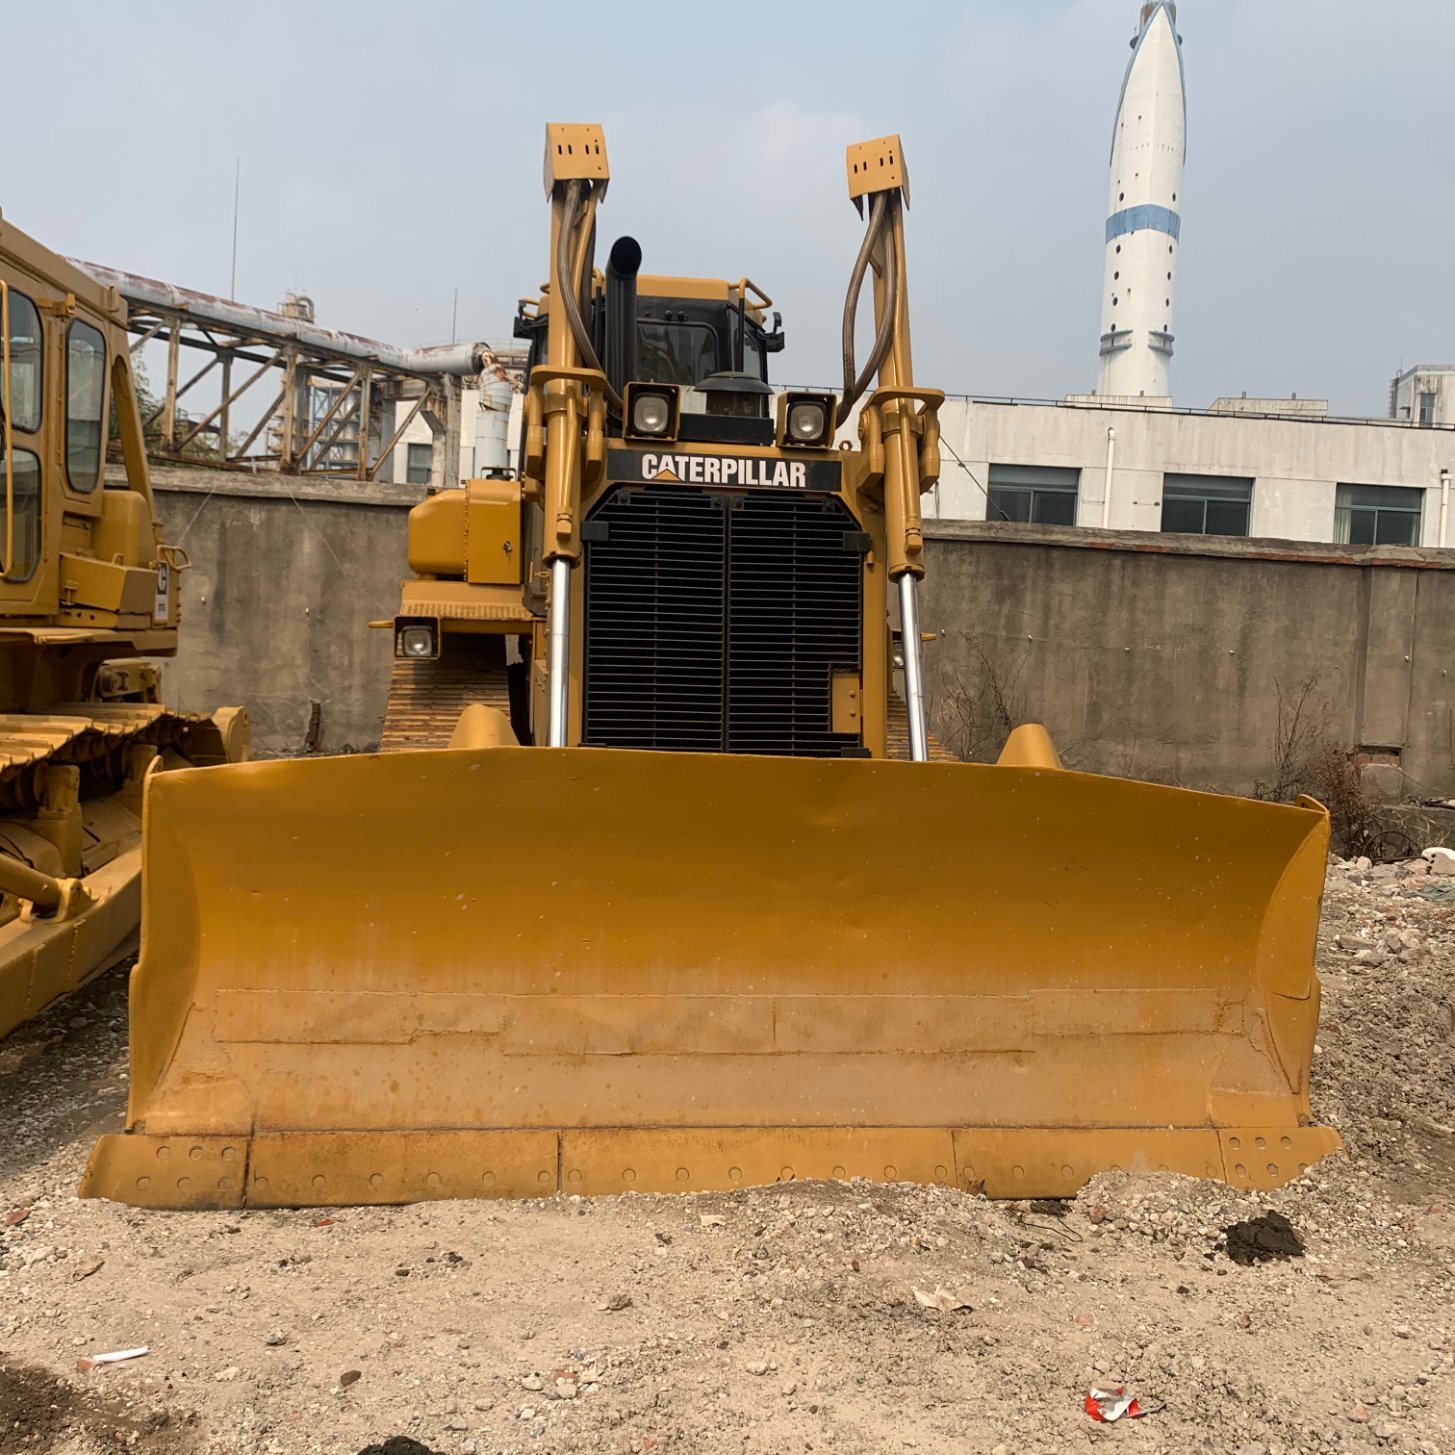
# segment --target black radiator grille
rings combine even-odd
[[[585,536],[584,741],[587,745],[832,757],[859,746],[860,736],[831,731],[832,674],[860,671],[862,564],[857,523],[838,499],[786,491],[754,491],[730,496],[671,484],[614,489],[592,512]]]

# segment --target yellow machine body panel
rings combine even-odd
[[[1105,1166],[1177,1171],[1275,1187],[1338,1145],[1333,1133],[1310,1126],[1307,1082],[1319,1002],[1312,953],[1328,834],[1325,814],[1047,768],[510,748],[423,752],[168,774],[148,788],[144,954],[133,978],[130,1129],[99,1144],[82,1191],[146,1205],[223,1206],[716,1188],[811,1175],[945,1181],[1011,1196],[1067,1195]],[[528,824],[541,801],[554,805],[549,876],[531,855],[505,854],[482,826]]]

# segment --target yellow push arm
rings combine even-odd
[[[850,197],[861,210],[866,197],[870,205],[869,262],[873,265],[876,344],[871,366],[877,361],[878,385],[861,412],[860,435],[870,455],[872,476],[882,473],[889,542],[889,575],[896,579],[906,572],[923,576],[920,495],[935,483],[939,469],[937,410],[944,397],[942,391],[916,388],[913,381],[903,214],[908,204],[908,176],[898,135],[849,146],[846,157]]]
[[[548,599],[548,746],[565,746],[568,732],[569,642],[571,570],[580,557],[579,513],[583,479],[595,479],[605,462],[605,408],[610,389],[594,353],[579,302],[590,286],[596,210],[610,180],[604,138],[597,125],[547,124],[544,185],[551,204],[551,255],[547,307],[547,363],[533,370],[527,404],[527,472],[541,479],[545,522],[543,556],[550,564],[550,591]]]
[[[924,572],[920,496],[939,476],[937,411],[944,398],[942,391],[915,388],[912,369],[903,216],[908,200],[908,176],[898,135],[849,146],[846,157],[850,197],[861,211],[866,197],[870,205],[869,229],[851,287],[845,322],[846,408],[866,381],[852,378],[852,315],[865,257],[874,270],[875,345],[865,376],[878,364],[878,386],[861,411],[859,431],[868,458],[870,483],[882,483],[887,531],[888,575],[898,583],[905,693],[909,720],[911,756],[916,762],[928,759],[917,585]]]

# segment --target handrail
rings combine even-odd
[[[757,284],[747,277],[743,277],[733,285],[745,305],[763,311],[771,307],[773,301]],[[750,292],[756,298],[749,298]]]
[[[12,417],[14,404],[12,386],[10,312],[10,289],[8,283],[0,278],[0,335],[4,335],[0,348],[0,366],[3,370],[4,418],[5,527],[3,561],[0,561],[0,577],[9,578],[14,560],[14,510]]]

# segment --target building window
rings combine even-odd
[[[1435,423],[1435,412],[1436,396],[1435,392],[1420,392],[1419,397],[1419,408],[1418,421],[1420,425],[1431,425]]]
[[[1080,470],[1065,468],[991,464],[989,468],[988,519],[1060,525],[1075,525]]]
[[[433,447],[432,443],[410,443],[407,447],[406,474],[406,484],[429,484],[431,480]]]
[[[1175,474],[1166,474],[1163,480],[1161,530],[1166,533],[1188,533],[1208,535],[1246,536],[1249,532],[1253,480],[1245,478]]]
[[[1338,484],[1336,493],[1335,538],[1336,543],[1418,545],[1421,537],[1421,523],[1424,491],[1414,487]]]

